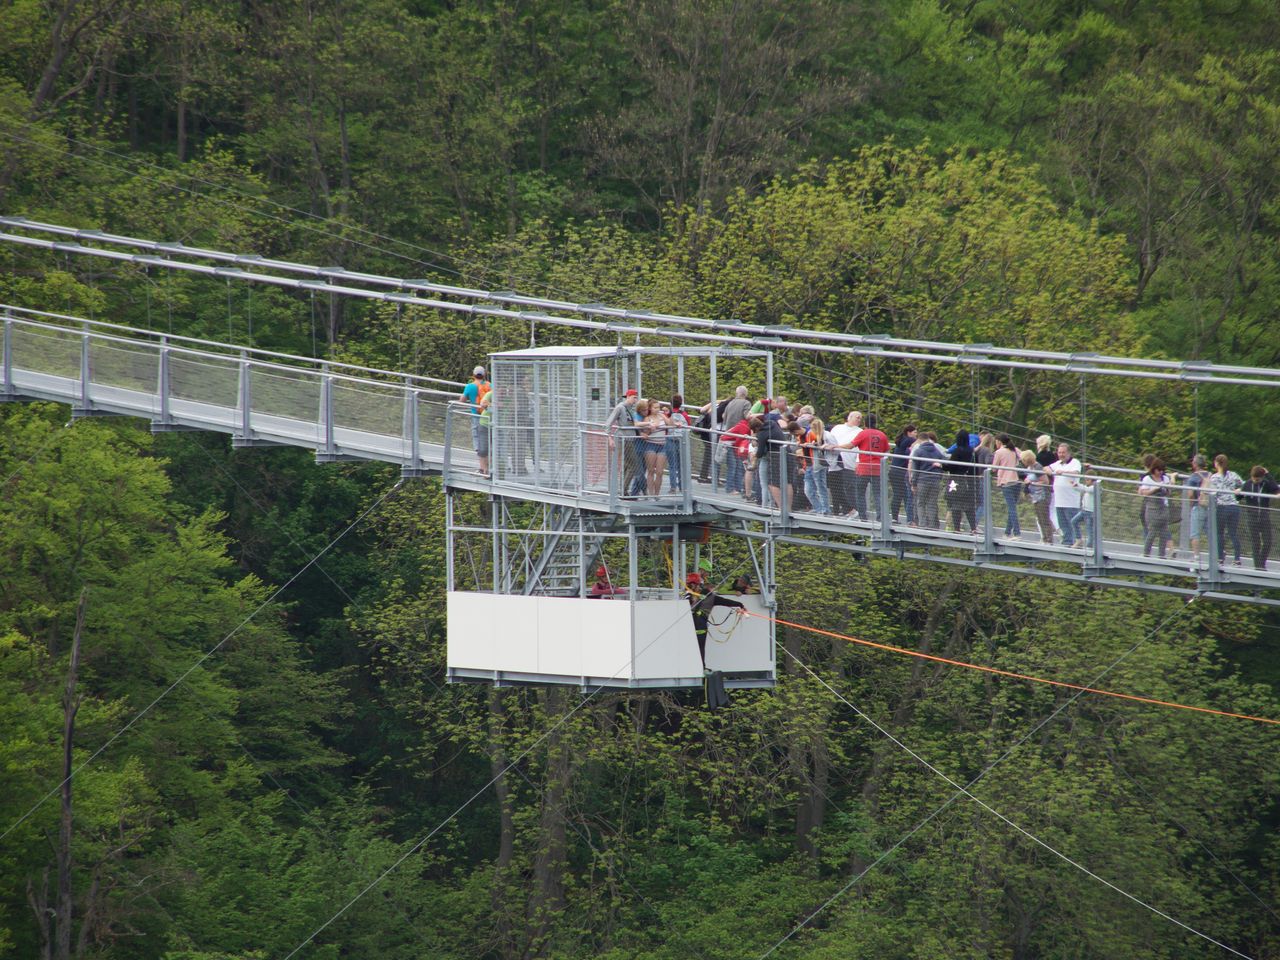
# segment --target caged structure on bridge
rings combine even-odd
[[[458,403],[450,410],[445,452],[449,680],[500,683],[561,683],[630,689],[700,687],[706,672],[721,672],[726,687],[772,687],[776,669],[772,620],[717,607],[708,621],[705,651],[700,650],[687,586],[689,574],[705,570],[706,589],[731,587],[717,582],[709,521],[697,522],[692,505],[692,430],[679,430],[670,437],[673,464],[662,492],[652,495],[627,488],[637,435],[629,418],[611,423],[610,416],[626,392],[644,387],[644,348],[540,347],[491,355],[491,422],[482,426],[473,407]],[[731,596],[754,614],[772,615],[772,543],[739,537],[736,553],[761,591]],[[749,359],[748,353],[693,348],[665,352],[659,360],[676,374],[661,389],[680,391],[687,371],[705,382],[719,358]],[[476,429],[489,430],[489,476],[476,472],[469,456]],[[487,494],[479,520],[461,522],[456,499],[470,489]]]

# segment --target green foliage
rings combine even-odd
[[[317,937],[307,957],[758,957],[806,920],[775,957],[1177,957],[1218,955],[1207,945],[1098,884],[965,799],[944,808],[952,790],[859,717],[860,711],[1003,814],[1102,876],[1253,957],[1276,954],[1280,861],[1273,740],[1258,726],[1062,691],[881,653],[795,630],[780,633],[780,684],[709,715],[690,697],[461,688],[444,683],[443,494],[435,483],[407,484],[299,578],[295,574],[393,482],[384,467],[317,467],[303,451],[232,451],[220,438],[150,435],[110,420],[66,423],[64,409],[10,406],[0,420],[0,831],[30,813],[0,844],[0,956],[38,957],[41,933],[29,896],[54,888],[57,797],[64,718],[62,699],[77,600],[89,588],[73,763],[91,760],[75,777],[71,881],[84,956],[205,960],[286,955],[443,821],[449,823]],[[83,227],[470,285],[757,322],[1039,348],[1277,363],[1280,16],[1274,3],[857,2],[428,2],[19,0],[0,7],[0,210]],[[1274,618],[1216,605],[880,560],[867,563],[813,546],[783,548],[778,563],[782,615],[841,633],[1021,673],[1092,682],[1146,696],[1277,717]],[[3,245],[0,301],[457,380],[487,352],[539,342],[616,344],[617,336],[366,304]],[[946,432],[978,424],[1073,437],[1081,427],[1079,379],[816,356],[779,363],[777,388],[832,412],[855,405]],[[1092,460],[1127,464],[1149,450],[1177,463],[1196,447],[1274,466],[1276,399],[1267,392],[1091,381],[1086,433]],[[94,753],[217,643],[222,646],[99,755]],[[491,560],[478,542],[460,559],[462,576],[485,577]],[[460,497],[458,520],[479,519],[487,503]],[[724,363],[720,374],[757,385],[760,372]]]

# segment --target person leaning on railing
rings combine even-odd
[[[1020,455],[1021,462],[1024,469],[1023,478],[1028,498],[1032,505],[1036,518],[1042,543],[1052,546],[1054,529],[1050,515],[1050,488],[1051,479],[1039,462],[1036,454],[1029,450],[1023,450]]]
[[[1265,571],[1272,544],[1271,509],[1275,497],[1280,494],[1280,486],[1263,466],[1255,465],[1250,472],[1250,479],[1241,487],[1241,497],[1246,529],[1246,536],[1249,542],[1255,569]]]
[[[1195,454],[1192,460],[1192,473],[1184,479],[1187,498],[1190,502],[1190,522],[1189,543],[1192,559],[1197,561],[1201,538],[1206,537],[1209,502],[1209,474],[1206,458],[1200,454]]]
[[[1158,545],[1159,557],[1166,558],[1166,546],[1170,540],[1170,509],[1172,493],[1172,480],[1166,472],[1164,462],[1155,456],[1139,483],[1138,492],[1143,498],[1145,520],[1145,531],[1143,545],[1143,556],[1149,556],[1153,543]]]
[[[635,410],[639,400],[638,390],[628,388],[623,398],[611,411],[604,425],[604,431],[608,437],[610,452],[615,451],[620,443],[622,447],[623,473],[622,495],[626,496],[631,495],[636,478],[640,473],[641,458],[635,443],[637,436],[637,416]]]
[[[1218,538],[1218,564],[1224,563],[1227,536],[1232,540],[1235,566],[1239,566],[1241,562],[1241,547],[1239,535],[1240,508],[1237,493],[1244,484],[1238,474],[1228,468],[1229,460],[1226,454],[1218,454],[1214,459],[1215,472],[1209,477],[1209,484],[1213,494],[1213,507],[1216,513]]]
[[[928,431],[920,433],[920,441],[915,447],[911,457],[909,478],[913,491],[917,523],[922,527],[935,530],[939,528],[938,500],[943,477],[943,465],[948,456],[937,442],[936,434]]]
[[[490,473],[490,457],[492,414],[491,405],[493,394],[490,390],[481,396],[478,404],[479,414],[477,418],[478,431],[474,434],[475,446],[479,468],[479,476],[488,477]]]

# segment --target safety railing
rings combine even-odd
[[[710,495],[748,511],[775,517],[778,524],[843,527],[869,533],[874,542],[909,541],[959,546],[983,560],[1029,555],[1080,561],[1086,574],[1100,575],[1111,568],[1192,575],[1205,582],[1280,580],[1280,566],[1270,560],[1279,495],[1219,492],[1208,475],[1202,488],[1198,478],[1170,474],[1157,484],[1122,468],[1082,465],[1078,474],[1059,474],[1035,464],[1030,467],[954,461],[948,449],[919,448],[909,456],[776,441],[768,457],[762,457],[754,433],[715,430],[710,467],[704,474]]]
[[[602,423],[580,422],[573,428],[505,423],[500,411],[494,411],[483,421],[472,405],[456,402],[449,405],[444,456],[447,480],[479,478],[501,486],[522,488],[534,492],[597,500],[616,512],[631,504],[687,513],[693,510],[693,489],[690,476],[691,452],[689,429],[673,429],[658,442],[633,425],[607,426]]]
[[[3,336],[0,398],[31,397],[69,403],[75,416],[114,414],[147,417],[156,432],[201,429],[230,433],[238,445],[283,444],[312,447],[320,460],[367,459],[398,463],[409,474],[439,469],[443,453],[445,410],[454,393],[425,386],[416,378],[386,379],[370,368],[366,377],[352,374],[361,368],[315,361],[306,366],[280,362],[261,351],[230,353],[193,346],[190,339],[157,334],[142,340],[103,331],[102,325],[74,328],[10,315],[1,318]]]

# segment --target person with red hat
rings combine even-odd
[[[689,574],[685,579],[687,595],[692,610],[695,633],[701,657],[705,666],[705,653],[709,614],[714,607],[736,608],[738,617],[745,615],[745,605],[738,601],[723,597],[708,589],[702,574],[696,571]]]
[[[597,599],[604,599],[627,593],[627,588],[613,585],[606,566],[600,565],[596,572],[596,579],[588,594],[588,598]]]

